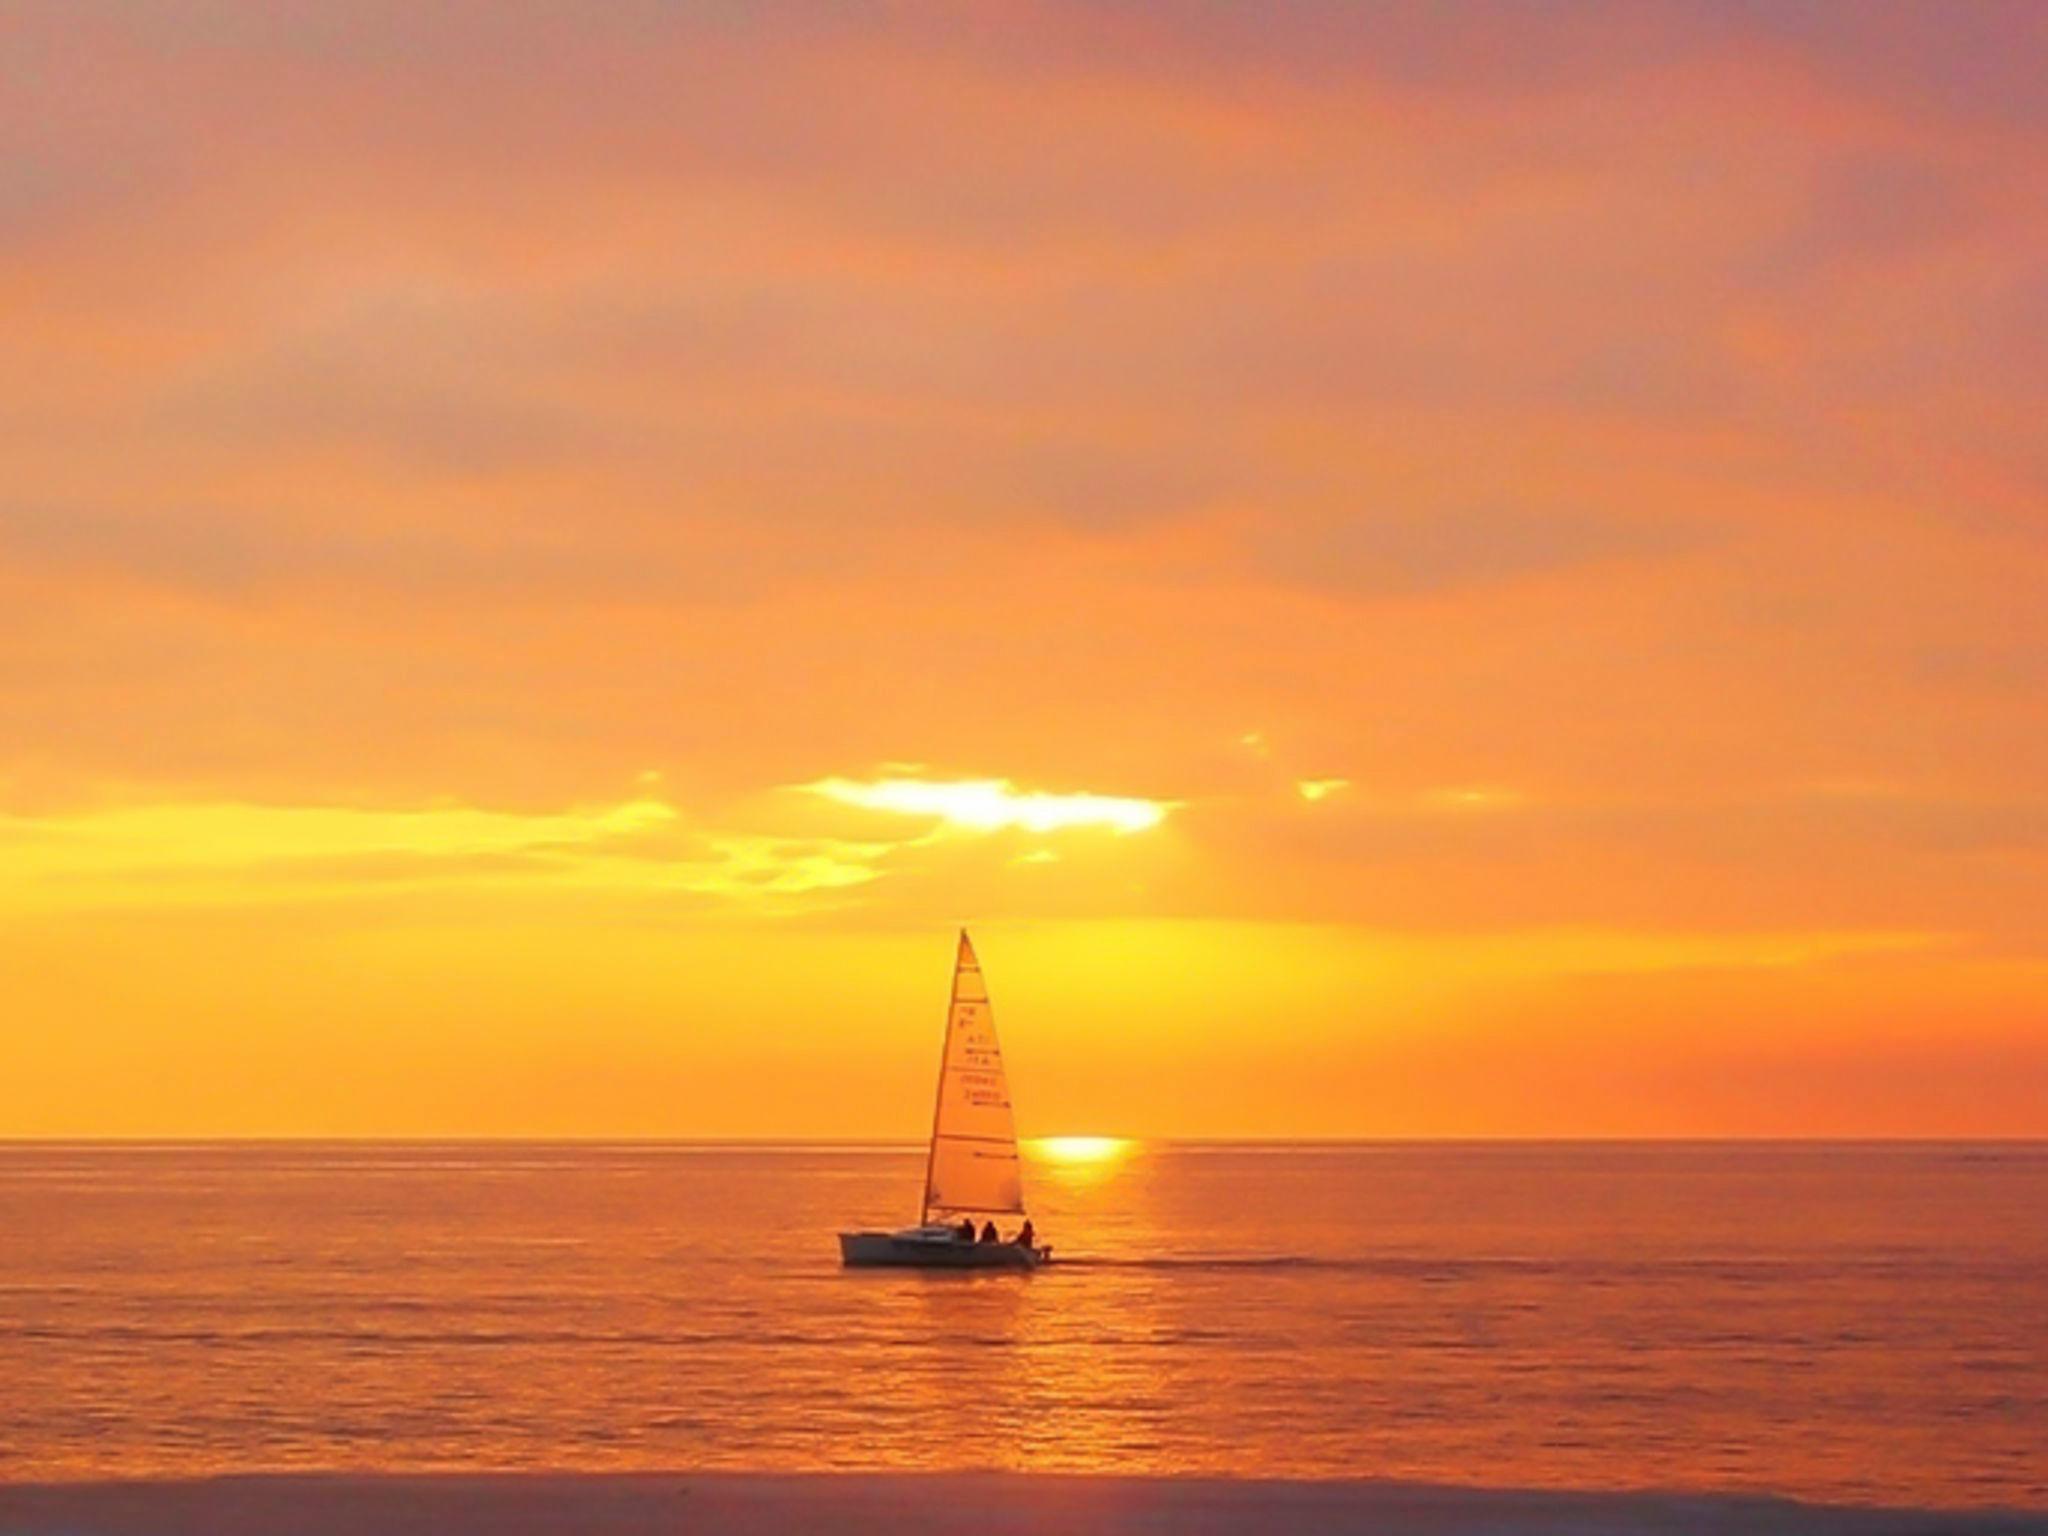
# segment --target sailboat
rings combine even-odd
[[[959,935],[918,1226],[894,1231],[857,1231],[838,1234],[846,1266],[901,1266],[955,1268],[1034,1268],[1050,1260],[1051,1248],[1017,1241],[984,1242],[973,1239],[973,1220],[1024,1213],[1014,1119],[985,980],[966,930]]]

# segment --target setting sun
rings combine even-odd
[[[1127,1139],[1092,1135],[1065,1135],[1039,1138],[1029,1144],[1041,1157],[1052,1162],[1071,1164],[1087,1164],[1113,1161],[1125,1155],[1134,1144]]]

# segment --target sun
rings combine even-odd
[[[1064,1164],[1092,1164],[1112,1161],[1124,1156],[1133,1144],[1125,1138],[1089,1135],[1064,1135],[1039,1138],[1032,1143],[1035,1150],[1047,1160]]]

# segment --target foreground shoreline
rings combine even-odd
[[[542,1536],[652,1536],[657,1533],[847,1532],[891,1536],[1015,1536],[1042,1531],[1074,1536],[1144,1531],[1202,1536],[1249,1536],[1253,1532],[1371,1533],[1375,1536],[1840,1536],[2003,1536],[2048,1531],[2048,1513],[1851,1508],[1740,1494],[1502,1490],[1366,1481],[1295,1481],[1038,1473],[620,1473],[265,1473],[186,1479],[0,1484],[0,1536],[463,1536]]]

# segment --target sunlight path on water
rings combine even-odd
[[[2048,1318],[2034,1302],[2048,1261],[2048,1150],[2034,1147],[1400,1145],[1195,1148],[1065,1136],[1025,1146],[1029,1209],[1056,1262],[1034,1275],[841,1270],[833,1235],[841,1226],[907,1221],[920,1188],[922,1148],[390,1144],[0,1148],[0,1478],[20,1480],[289,1468],[1003,1468],[1397,1479],[1589,1488],[1690,1485],[1877,1503],[2048,1505],[2037,1435],[2048,1401]]]

